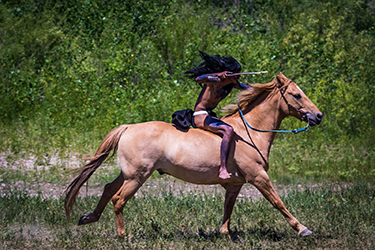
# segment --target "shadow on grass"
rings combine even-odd
[[[273,230],[275,229],[270,228],[266,229],[258,228],[252,228],[254,229],[249,229],[245,231],[235,231],[235,233],[239,235],[241,238],[245,238],[252,237],[256,238],[260,240],[277,242],[281,241],[281,240],[286,238],[284,237],[289,237],[283,232]]]
[[[273,229],[266,229],[266,230],[259,228],[256,229],[243,231],[244,230],[236,230],[232,231],[233,235],[230,237],[226,235],[221,234],[219,230],[210,231],[199,228],[197,233],[189,229],[183,230],[175,230],[177,231],[162,234],[154,233],[146,233],[141,236],[142,239],[159,239],[159,240],[172,242],[175,241],[193,241],[198,242],[207,241],[215,243],[224,239],[229,240],[235,243],[242,243],[245,239],[249,238],[254,238],[262,241],[277,242],[282,241],[285,237],[289,237],[282,232],[278,232]]]

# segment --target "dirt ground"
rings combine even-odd
[[[155,178],[145,182],[138,192],[134,196],[140,197],[147,195],[159,195],[163,192],[171,192],[176,196],[181,196],[189,194],[216,196],[220,195],[224,196],[225,190],[219,185],[197,185],[181,181],[170,176],[167,176],[159,178]],[[0,196],[4,196],[7,193],[13,190],[21,190],[27,192],[30,196],[42,195],[43,198],[50,199],[48,198],[59,199],[62,195],[63,197],[66,186],[58,183],[38,182],[32,182],[16,181],[12,183],[0,183]],[[91,196],[100,196],[104,188],[104,185],[92,184],[90,182],[82,187],[80,191],[80,197]],[[261,193],[253,186],[249,184],[244,184],[238,197],[240,199],[257,199],[262,197]],[[275,189],[279,196],[287,195],[288,189],[292,187],[286,185],[274,185]],[[297,188],[302,191],[307,188],[300,185]]]
[[[153,178],[145,182],[135,196],[140,197],[147,194],[154,195],[159,195],[163,192],[171,192],[177,196],[189,194],[193,194],[220,195],[224,196],[225,190],[219,185],[199,185],[188,183],[164,174],[161,178]],[[0,168],[27,171],[38,171],[45,170],[54,165],[64,166],[69,169],[79,167],[83,162],[75,155],[65,159],[60,159],[54,155],[48,159],[42,160],[35,157],[31,157],[23,159],[8,161],[6,153],[0,153]],[[25,182],[20,180],[9,183],[4,183],[0,175],[0,195],[3,196],[7,193],[16,189],[28,192],[30,196],[40,195],[44,198],[52,198],[57,199],[64,195],[66,185],[59,183],[38,182],[37,180],[30,182]],[[90,179],[80,190],[80,197],[89,196],[101,196],[104,186],[97,183],[90,183]],[[253,186],[249,184],[244,184],[238,197],[240,199],[256,199],[262,197],[259,191]],[[280,185],[276,184],[274,187],[279,196],[287,195],[288,191],[291,187],[290,185]],[[301,191],[307,188],[313,187],[312,185],[306,186],[296,186]],[[113,171],[109,168],[116,166],[116,161],[112,167],[104,165],[100,167]],[[37,164],[41,161],[43,164]],[[297,188],[293,185],[293,189]]]

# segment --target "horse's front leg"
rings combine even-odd
[[[236,185],[224,184],[226,185],[222,185],[226,190],[225,200],[224,207],[224,213],[223,220],[220,232],[223,234],[227,235],[232,239],[237,239],[236,235],[234,235],[230,229],[230,219],[236,199],[241,189],[242,185]]]
[[[310,235],[312,232],[300,223],[297,219],[293,217],[289,211],[286,208],[284,204],[280,198],[275,191],[266,172],[262,170],[261,174],[254,178],[254,185],[272,205],[281,212],[287,221],[294,230],[298,232],[298,235],[305,236]]]

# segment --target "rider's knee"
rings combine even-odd
[[[231,138],[232,137],[234,133],[234,129],[230,126],[228,126],[225,128],[225,132],[224,132],[226,136],[230,137]]]

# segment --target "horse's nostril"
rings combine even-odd
[[[322,121],[323,114],[321,113],[317,113],[316,116],[316,125],[319,125]]]

